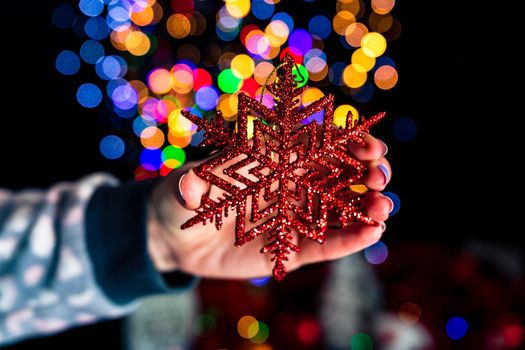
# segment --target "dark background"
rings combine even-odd
[[[462,247],[465,242],[474,239],[498,246],[520,246],[519,211],[523,206],[517,193],[522,179],[516,167],[523,162],[511,155],[514,144],[511,136],[515,131],[508,122],[517,117],[518,110],[507,113],[512,102],[508,89],[502,89],[498,77],[508,73],[497,58],[501,57],[495,40],[488,37],[492,29],[503,25],[495,13],[488,21],[486,11],[473,1],[429,3],[424,1],[397,1],[394,16],[401,21],[403,30],[400,39],[390,44],[387,54],[395,60],[400,77],[398,85],[391,91],[375,94],[366,113],[386,110],[390,117],[373,131],[390,145],[388,158],[394,170],[394,176],[389,189],[401,197],[401,211],[389,221],[385,241],[395,246],[408,247],[419,244],[436,247],[451,254]],[[98,152],[98,142],[108,130],[100,124],[108,112],[102,107],[92,110],[84,109],[76,102],[75,93],[81,79],[59,75],[54,67],[55,56],[63,49],[77,50],[82,41],[70,32],[57,29],[50,22],[52,10],[63,1],[8,1],[1,4],[3,15],[1,26],[3,65],[2,94],[0,186],[7,188],[46,187],[57,181],[73,180],[92,172],[102,170],[111,172],[123,179],[133,178],[134,164],[106,160]],[[66,344],[98,344],[100,334],[108,348],[119,348],[119,320],[65,332],[59,336],[24,343],[15,348],[42,348]],[[405,116],[417,122],[417,136],[413,141],[402,143],[392,137],[392,125],[396,118]],[[83,65],[79,76],[95,81],[96,77],[90,68]],[[316,6],[331,8],[335,2],[318,0]],[[510,204],[504,200],[505,195],[513,193],[518,204]],[[292,7],[300,1],[290,1]],[[335,96],[340,102],[345,96]]]

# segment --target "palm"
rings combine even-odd
[[[172,194],[174,189],[178,190],[178,181],[182,169],[167,178],[156,190],[157,201],[163,202],[159,215],[166,231],[167,242],[175,253],[177,269],[199,276],[225,278],[245,278],[271,275],[273,264],[269,255],[260,253],[260,249],[267,241],[267,235],[263,234],[240,247],[235,246],[235,214],[231,209],[228,217],[224,217],[221,229],[217,231],[214,224],[200,224],[181,230],[181,225],[194,216],[196,208],[200,206],[200,199],[210,188],[209,184],[191,172],[184,177],[182,189],[186,203],[185,207]],[[302,249],[300,253],[290,253],[285,263],[287,270],[291,271],[305,264],[320,261],[336,259],[360,250],[377,241],[381,235],[382,228],[357,223],[347,228],[328,230],[326,242],[322,245],[307,239],[295,242]],[[359,158],[370,162],[370,170],[364,182],[372,190],[382,190],[386,184],[384,177],[377,167],[378,162],[389,165],[383,156],[383,148],[378,140],[371,138],[367,150],[359,149],[353,153]],[[377,192],[371,191],[365,197],[364,204],[370,216],[381,222],[387,219],[391,206],[390,202]],[[219,194],[216,188],[212,187],[209,194],[212,199]]]

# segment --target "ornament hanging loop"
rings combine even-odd
[[[273,69],[268,76],[265,81],[262,87],[260,98],[259,102],[262,103],[263,101],[264,93],[271,77],[276,73],[279,68],[283,67],[286,63],[287,62],[282,62]],[[294,62],[294,67],[296,68],[296,72],[299,76],[301,78],[300,83],[303,83],[306,79],[301,73],[299,67],[295,61]]]

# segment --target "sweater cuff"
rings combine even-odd
[[[87,249],[92,262],[96,281],[107,297],[117,304],[123,305],[132,302],[136,299],[150,295],[176,291],[195,284],[196,278],[180,272],[175,272],[162,275],[155,267],[149,255],[147,247],[147,200],[151,188],[156,179],[136,182],[132,181],[118,187],[108,186],[102,186],[95,191],[88,204],[85,220]]]

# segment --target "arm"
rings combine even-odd
[[[48,190],[33,190],[16,193],[0,190],[0,345],[33,336],[53,333],[68,328],[126,314],[135,308],[135,300],[146,295],[169,291],[174,287],[185,285],[192,280],[186,276],[177,276],[175,285],[169,286],[154,267],[147,252],[145,227],[146,217],[146,201],[151,182],[142,182],[120,185],[112,176],[97,173],[74,183],[58,183]]]

